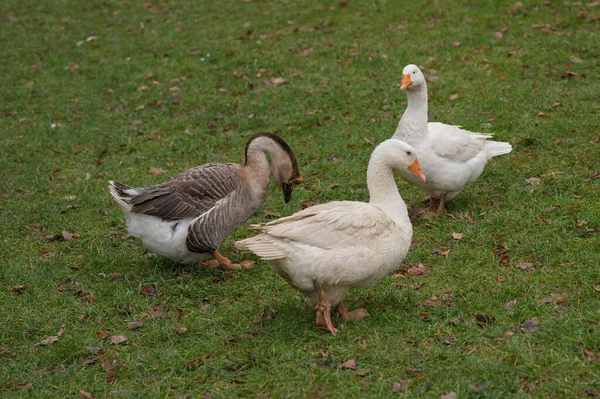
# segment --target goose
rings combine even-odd
[[[411,174],[404,171],[399,174],[403,179],[421,188],[430,198],[430,211],[441,217],[444,211],[445,201],[454,199],[468,184],[479,177],[488,161],[493,157],[510,153],[513,147],[509,143],[488,140],[494,134],[471,132],[456,126],[435,122],[428,122],[428,102],[427,87],[424,75],[416,65],[410,64],[403,69],[401,90],[406,90],[408,105],[392,137],[406,142],[416,149],[424,173],[427,177],[427,182],[417,179]]]
[[[110,180],[109,190],[112,196],[125,215],[129,234],[141,239],[146,248],[176,263],[186,264],[197,263],[212,255],[224,269],[236,269],[241,267],[219,253],[218,248],[229,235],[256,213],[265,202],[271,175],[283,192],[285,202],[289,203],[294,185],[302,182],[295,156],[288,144],[281,138],[269,133],[259,133],[250,137],[245,148],[245,164],[225,163],[211,163],[190,169],[169,179],[162,183],[141,188],[135,188]],[[271,160],[271,167],[267,159],[267,152]]]
[[[334,305],[342,318],[360,320],[370,314],[364,309],[348,310],[343,301],[344,296],[352,287],[366,287],[372,285],[397,268],[408,252],[412,237],[412,227],[405,204],[400,195],[394,179],[393,169],[406,170],[425,180],[413,147],[399,140],[388,139],[377,146],[370,157],[367,173],[367,183],[370,199],[368,203],[351,201],[336,201],[313,206],[286,217],[261,225],[253,226],[261,232],[256,236],[238,241],[234,244],[237,249],[250,251],[264,260],[270,260],[276,272],[293,287],[307,296],[316,303],[316,324],[327,329],[334,335],[338,332],[331,320],[331,310]]]

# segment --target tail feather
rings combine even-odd
[[[485,142],[485,151],[491,158],[496,156],[508,154],[512,151],[512,144],[505,142],[501,142],[489,140]]]
[[[262,259],[265,260],[273,260],[287,257],[288,253],[273,242],[264,238],[266,237],[259,235],[253,237],[238,241],[234,245],[236,249],[243,250],[247,250],[254,253]]]
[[[109,189],[112,196],[116,203],[126,212],[131,212],[132,206],[129,202],[132,197],[133,197],[136,190],[126,185],[113,181],[109,181]]]

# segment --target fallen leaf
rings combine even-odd
[[[318,203],[310,200],[304,200],[300,202],[303,209],[306,208],[316,205],[318,205]]]
[[[530,269],[530,268],[534,268],[536,266],[532,263],[527,262],[523,262],[516,265],[516,268],[523,270]]]
[[[448,256],[450,250],[440,247],[436,247],[431,250],[431,252],[432,254],[442,256]]]
[[[109,335],[110,334],[106,331],[97,331],[95,334],[98,339],[104,339],[108,337]]]
[[[127,323],[127,328],[130,330],[134,330],[139,328],[143,326],[143,322],[136,321],[132,321]]]
[[[407,271],[408,275],[415,276],[424,275],[428,273],[427,267],[424,264],[420,263],[419,263],[417,267],[412,267]]]
[[[264,319],[270,320],[274,319],[277,313],[278,313],[277,310],[271,309],[266,309],[258,314],[257,316],[253,321],[254,325],[255,324],[261,323]]]
[[[79,390],[78,395],[83,398],[86,399],[93,399],[94,397],[92,393],[83,390]]]
[[[525,322],[520,325],[519,330],[519,331],[524,332],[533,332],[538,331],[539,317],[535,317]]]
[[[459,98],[459,95],[457,94],[454,94],[450,95],[449,99],[452,101],[453,101]]]
[[[533,177],[526,180],[525,181],[526,185],[530,185],[533,186],[538,185],[541,181],[541,179],[536,177]]]
[[[113,345],[127,344],[128,342],[128,338],[122,335],[118,335],[120,336],[111,336],[110,339],[110,344]]]
[[[86,347],[86,350],[91,353],[96,354],[97,354],[103,349],[96,347]]]
[[[356,372],[357,375],[361,377],[364,377],[370,374],[370,370],[368,369],[361,369]]]
[[[254,267],[254,261],[250,260],[244,260],[240,262],[240,265],[244,268],[249,269]]]
[[[204,305],[199,309],[201,312],[205,311],[210,308],[210,304],[206,304]]]
[[[543,112],[538,112],[537,115],[539,117],[546,117],[549,115]]]
[[[597,292],[600,292],[600,281],[597,281],[594,286],[594,290]]]
[[[518,300],[517,299],[513,299],[505,304],[504,307],[506,309],[512,309],[518,302]]]
[[[488,324],[492,324],[495,320],[495,318],[493,315],[481,314],[477,314],[475,315],[476,323],[478,326],[482,327]]]
[[[51,336],[39,342],[38,345],[44,346],[49,345],[59,340],[59,336]]]
[[[392,388],[392,392],[395,393],[399,391],[404,391],[407,389],[411,382],[410,380],[401,380],[397,382],[394,382]]]
[[[420,290],[426,283],[426,281],[420,281],[420,282],[413,284],[411,288],[416,291]]]
[[[266,81],[266,85],[269,86],[277,86],[285,84],[287,81],[287,80],[281,77],[275,77],[273,78],[272,78],[268,81]]]
[[[166,173],[167,171],[162,169],[162,168],[151,167],[149,170],[149,174],[150,173],[153,175],[160,175]]]
[[[17,293],[15,294],[19,294],[21,293],[25,290],[27,289],[27,285],[23,284],[21,285],[17,285],[12,287],[13,292]]]
[[[107,277],[109,280],[114,280],[123,278],[126,277],[122,274],[114,272],[112,272],[108,274]]]
[[[187,332],[187,328],[185,327],[178,327],[174,329],[175,333],[179,335],[185,334]]]
[[[65,230],[64,229],[61,233],[61,236],[62,240],[67,241],[69,241],[75,238],[77,238],[77,235],[74,233],[69,232]]]
[[[147,85],[143,85],[141,86],[136,90],[140,91],[144,91],[148,89],[148,86]]]
[[[441,396],[440,399],[457,399],[457,394],[454,392],[448,392],[450,393]]]
[[[140,292],[142,295],[149,296],[156,296],[157,294],[157,292],[154,286],[150,285],[145,285],[140,288]]]
[[[338,366],[341,369],[350,369],[355,370],[356,368],[356,361],[355,359],[351,359],[347,361],[342,363]]]
[[[551,304],[556,302],[567,297],[568,296],[566,292],[561,292],[563,293],[552,293],[548,296],[540,299],[541,302],[545,304]]]
[[[452,235],[453,238],[457,240],[461,240],[463,237],[463,233],[461,233],[453,232]]]
[[[133,125],[140,125],[144,123],[142,120],[132,120],[128,122],[130,123],[128,124]]]

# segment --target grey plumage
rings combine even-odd
[[[215,252],[224,239],[254,214],[264,204],[268,191],[270,176],[273,176],[288,200],[293,185],[302,181],[294,154],[285,141],[269,133],[260,133],[251,137],[246,146],[246,163],[242,165],[230,163],[212,163],[190,169],[162,183],[142,188],[133,188],[117,182],[110,182],[110,192],[127,217],[129,233],[142,239],[147,247],[157,253],[178,262],[189,263],[201,260],[202,256],[192,255]],[[272,164],[272,174],[265,154],[269,153]],[[177,234],[181,228],[187,228],[185,234]],[[163,231],[165,222],[169,227],[170,231]],[[184,242],[174,242],[182,237]],[[170,240],[162,236],[169,234]]]

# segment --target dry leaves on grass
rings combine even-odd
[[[539,184],[541,183],[541,179],[536,177],[533,177],[526,180],[525,179],[525,184],[528,185],[534,186]]]
[[[476,323],[479,327],[483,327],[486,325],[492,324],[495,320],[495,318],[493,315],[483,314],[476,314],[475,317]]]
[[[185,327],[178,327],[174,329],[174,330],[176,334],[181,335],[185,334],[187,332],[187,328]]]
[[[406,380],[401,380],[393,383],[392,388],[392,392],[395,393],[400,391],[404,391],[408,388],[412,381],[404,379]]]
[[[539,330],[538,325],[540,321],[538,317],[533,317],[533,318],[521,324],[518,329],[521,332],[534,332]]]
[[[516,268],[523,270],[524,270],[536,267],[535,266],[535,264],[528,262],[523,262],[516,265]]]
[[[512,309],[518,302],[517,298],[512,300],[506,303],[503,307],[506,309]]]
[[[25,284],[21,284],[23,285],[17,285],[12,287],[13,292],[17,294],[20,294],[27,289],[27,285]]]
[[[78,393],[79,397],[86,399],[93,399],[94,397],[95,396],[91,393],[80,389]]]
[[[341,363],[340,364],[338,367],[338,368],[343,369],[348,369],[355,370],[356,368],[356,361],[355,359],[351,359]]]
[[[119,345],[124,344],[124,345],[128,344],[128,338],[122,335],[117,335],[119,336],[111,336],[110,339],[110,344],[113,345]]]
[[[428,273],[428,269],[427,268],[424,264],[420,263],[416,267],[412,267],[408,269],[407,274],[411,276],[417,276],[424,275]]]
[[[452,236],[455,240],[460,240],[464,237],[463,233],[454,232],[453,231]]]
[[[141,328],[143,326],[143,322],[136,321],[132,321],[127,323],[127,327],[129,330],[133,330]]]
[[[153,175],[161,175],[166,173],[167,171],[161,168],[153,167],[152,166],[149,170],[149,174],[150,173]]]
[[[52,344],[60,339],[60,338],[63,334],[65,330],[65,325],[62,325],[59,330],[55,336],[51,336],[41,341],[37,344],[36,345],[44,346]]]

